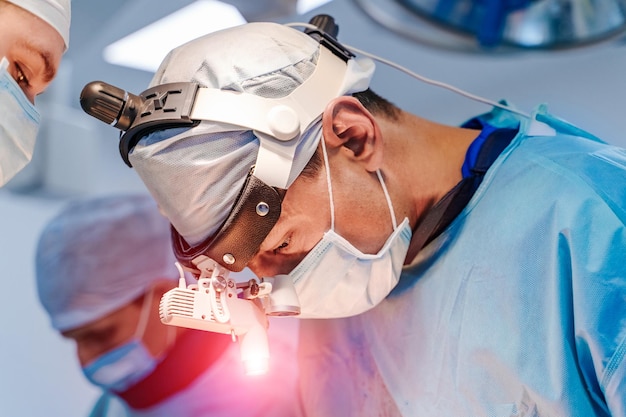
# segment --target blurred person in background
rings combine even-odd
[[[75,341],[77,356],[85,377],[93,384],[102,388],[103,393],[92,410],[90,416],[228,416],[291,417],[298,416],[296,352],[297,327],[291,321],[278,320],[271,323],[269,337],[272,359],[268,375],[248,376],[244,374],[237,343],[233,343],[229,335],[164,325],[159,319],[159,302],[164,293],[176,286],[179,278],[171,248],[169,223],[160,213],[152,199],[142,195],[116,195],[72,202],[44,228],[39,240],[36,253],[36,275],[39,298],[50,317],[52,326],[65,337]]]

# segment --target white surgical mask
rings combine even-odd
[[[91,383],[108,391],[123,392],[131,387],[152,373],[161,359],[153,357],[141,341],[146,328],[152,301],[153,292],[151,290],[144,301],[139,321],[134,336],[127,342],[107,352],[88,364],[82,369],[85,376]],[[168,327],[168,336],[172,333]]]
[[[374,254],[364,254],[349,242],[334,231],[334,207],[327,153],[322,138],[322,147],[326,169],[331,211],[331,228],[290,274],[294,282],[295,289],[299,299],[301,308],[300,318],[337,318],[357,315],[366,311],[380,303],[398,283],[412,234],[408,218],[405,218],[401,224],[397,226],[392,203],[379,170],[377,174],[385,195],[391,215],[391,219],[394,230],[378,253]]]
[[[40,122],[40,113],[28,99],[17,83],[7,70],[9,63],[4,56],[0,62],[0,187],[4,185],[28,164],[32,158]]]

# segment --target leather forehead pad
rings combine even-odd
[[[252,257],[256,254],[263,242],[280,217],[282,200],[278,191],[264,183],[252,174],[248,179],[241,195],[226,221],[206,251],[205,254],[228,269],[234,271],[241,271]],[[263,202],[270,208],[265,215],[258,214],[257,206]],[[233,255],[235,261],[232,265],[224,262],[224,257],[227,253]]]

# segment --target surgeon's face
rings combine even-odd
[[[59,33],[48,24],[36,16],[16,6],[0,1],[0,59],[5,56],[10,63],[8,70],[30,101],[34,104],[35,97],[44,91],[55,75],[65,48],[63,40]]]
[[[84,366],[103,354],[121,345],[129,340],[134,334],[138,322],[141,309],[141,305],[137,303],[133,302],[107,315],[100,319],[78,328],[68,331],[62,333],[64,337],[75,340],[77,355],[81,366]]]
[[[331,217],[326,168],[322,167],[314,178],[300,177],[290,186],[283,201],[281,215],[277,223],[262,244],[260,250],[247,266],[258,276],[270,276],[289,273],[315,245],[330,228]],[[375,174],[367,171],[345,154],[342,148],[328,149],[335,214],[335,231],[364,253],[378,253],[393,230],[388,207],[380,184]]]
[[[144,296],[128,304],[99,319],[85,325],[62,333],[64,337],[74,340],[76,344],[76,352],[80,363],[83,367],[105,353],[129,341],[135,334],[143,306]],[[142,339],[149,352],[156,356],[165,349],[167,327],[160,322],[158,316],[158,303],[161,297],[155,296],[153,300],[153,305],[148,307],[151,311],[149,321]]]

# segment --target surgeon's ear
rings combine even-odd
[[[334,99],[327,105],[322,117],[323,124],[322,131],[326,145],[329,149],[342,147],[347,150],[349,156],[362,163],[368,171],[373,172],[382,165],[382,137],[380,128],[373,116],[356,98],[349,96],[342,96]]]

